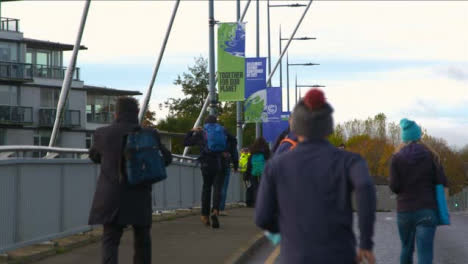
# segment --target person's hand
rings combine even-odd
[[[200,127],[195,127],[197,128],[193,128],[192,131],[197,132],[201,131],[203,129]]]
[[[361,263],[365,260],[368,261],[364,263],[371,264],[375,264],[376,262],[375,257],[372,251],[371,250],[359,249],[357,255],[357,263]]]

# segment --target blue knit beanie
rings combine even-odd
[[[420,139],[422,134],[420,126],[419,126],[413,121],[405,118],[400,121],[401,133],[401,137],[403,141],[403,142],[408,143],[406,142],[416,141]]]

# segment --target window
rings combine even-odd
[[[88,149],[92,147],[90,146],[92,146],[94,142],[93,141],[93,133],[91,132],[87,132],[86,135],[86,148]]]
[[[43,65],[49,65],[49,52],[38,51],[36,54],[36,64]]]
[[[46,131],[38,130],[40,131],[36,131],[36,132],[33,139],[34,145],[39,146],[48,146],[49,144],[51,133],[51,131]],[[47,153],[47,151],[37,151],[33,153],[33,157],[37,157],[36,158],[40,157],[44,157]]]
[[[26,61],[24,62],[31,64],[33,63],[32,58],[32,52],[28,51],[26,54]]]
[[[86,113],[87,117],[87,122],[96,123],[107,123],[112,122],[115,111],[116,96],[112,96],[92,94],[88,94],[87,97]]]
[[[41,88],[40,91],[40,107],[43,108],[56,108],[58,104],[58,100],[60,95],[60,91],[59,89],[47,88]]]
[[[19,105],[18,104],[18,95],[17,86],[0,85],[0,105],[13,106]]]
[[[6,129],[0,129],[0,145],[6,145]]]
[[[14,43],[0,42],[0,61],[5,61],[9,62],[11,61],[16,62],[18,59],[18,44],[16,43]]]

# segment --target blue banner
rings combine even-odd
[[[265,110],[267,105],[267,91],[265,90],[266,86],[266,58],[246,58],[245,61],[246,65],[245,66],[246,77],[245,78],[245,92],[244,115],[245,122],[248,123],[262,122],[262,120],[267,118]]]
[[[267,99],[267,105],[265,110],[267,115],[267,120],[262,120],[265,122],[277,122],[281,121],[282,111],[282,91],[281,87],[268,87],[267,89],[266,87]]]
[[[263,123],[263,137],[269,142],[275,142],[279,135],[288,128],[289,125],[287,120],[281,120],[283,121],[275,122],[271,122]]]

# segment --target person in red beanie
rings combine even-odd
[[[297,135],[299,142],[298,146],[289,152],[273,157],[266,165],[258,191],[255,221],[259,227],[270,232],[281,234],[281,263],[296,264],[356,264],[365,259],[370,264],[375,264],[375,258],[372,252],[376,204],[376,191],[366,163],[361,156],[335,147],[326,140],[333,131],[333,108],[328,104],[322,91],[315,89],[308,92],[304,98],[295,106],[291,120],[291,131]],[[355,192],[360,233],[358,245],[353,230],[353,214],[351,192]]]

